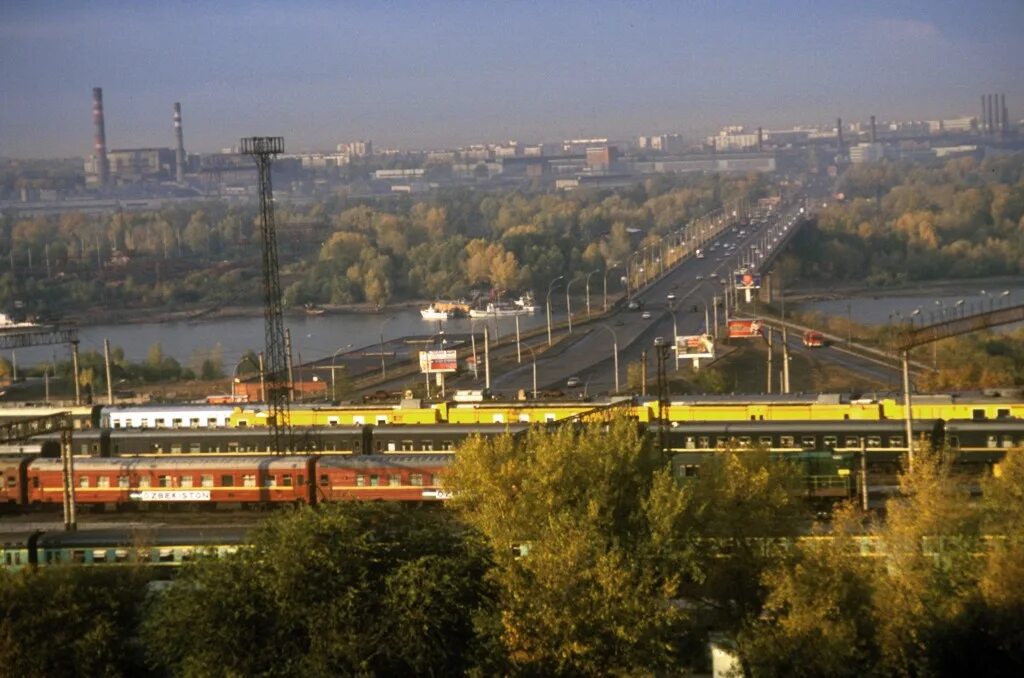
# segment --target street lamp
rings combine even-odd
[[[591,315],[590,292],[590,283],[589,285],[590,277],[594,274],[600,272],[600,269],[596,269],[587,274],[586,279],[586,301],[587,317],[589,321]]]
[[[571,302],[570,293],[571,285],[574,280],[570,278],[567,282],[566,294],[567,306],[568,332],[571,336],[572,333],[572,321]]]
[[[547,331],[547,338],[548,346],[552,346],[551,315],[551,295],[554,285],[560,280],[564,279],[565,275],[560,275],[551,281],[549,285],[546,297],[546,309]]]
[[[533,394],[534,401],[538,398],[537,380],[537,375],[536,356],[533,348],[527,344],[522,345],[530,351],[532,362],[532,372]]]
[[[386,366],[384,350],[384,345],[383,330],[385,326],[394,317],[388,317],[381,322],[379,330],[380,346],[380,353],[382,374],[382,378],[386,378]]]
[[[609,326],[602,324],[598,324],[597,327],[607,330],[612,334],[613,342],[613,362],[614,376],[615,392],[618,393],[620,388],[619,375],[619,370],[617,340],[617,336],[614,330]]]
[[[667,304],[667,308],[672,317],[673,323],[673,347],[678,347],[678,340],[677,317],[675,311],[674,304],[670,302]],[[679,357],[678,350],[675,350],[675,368],[677,372],[679,368]]]
[[[608,307],[608,273],[617,268],[622,269],[623,267],[617,264],[612,264],[605,272],[603,278],[604,285],[603,290],[603,311],[607,313]],[[628,295],[628,268],[627,271],[627,297]]]

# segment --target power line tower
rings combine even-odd
[[[272,429],[275,452],[291,452],[289,405],[290,385],[287,378],[287,366],[282,299],[279,274],[277,243],[272,194],[271,167],[274,156],[284,151],[283,137],[250,137],[241,139],[241,152],[254,158],[257,166],[259,187],[265,322],[266,386],[265,395],[268,407],[268,424]]]

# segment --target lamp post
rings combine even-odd
[[[677,348],[678,344],[678,340],[677,317],[675,311],[674,304],[670,302],[667,304],[667,308],[672,317],[673,323],[673,347],[675,350],[675,368],[677,372],[679,368],[679,356]]]
[[[588,321],[591,317],[590,290],[590,277],[594,274],[600,272],[600,269],[596,269],[587,274],[586,279],[586,283],[585,287],[586,291],[586,305],[587,315]]]
[[[621,269],[623,267],[617,264],[612,264],[605,272],[603,278],[604,287],[603,288],[603,311],[607,313],[608,307],[608,273],[617,268]],[[627,270],[627,293],[628,291],[628,268]]]
[[[381,322],[379,330],[381,367],[382,373],[382,378],[386,378],[386,366],[384,350],[384,345],[383,330],[385,326],[394,317],[388,317]]]
[[[602,324],[598,324],[597,327],[607,330],[611,333],[613,340],[613,362],[614,376],[615,392],[618,393],[620,388],[619,375],[618,349],[617,346],[617,336],[614,330],[609,326]]]
[[[568,331],[571,336],[572,333],[572,320],[571,303],[571,299],[570,295],[571,285],[574,280],[571,279],[567,281],[566,294],[568,327]]]
[[[336,367],[335,365],[336,359],[339,353],[348,347],[339,347],[332,356],[331,365],[331,385],[332,401],[337,402],[336,383]]]
[[[549,285],[546,297],[546,310],[547,332],[547,340],[548,346],[552,346],[551,315],[551,295],[554,285],[560,280],[564,279],[564,275],[560,275],[551,281]]]
[[[530,351],[532,362],[532,372],[533,394],[533,398],[536,400],[538,396],[537,381],[537,377],[536,356],[533,348],[527,344],[523,346]]]

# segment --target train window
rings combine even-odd
[[[702,449],[706,449],[710,447],[710,441],[709,437],[705,436],[701,436],[699,439],[698,448]]]
[[[780,446],[783,448],[791,448],[795,447],[795,440],[794,436],[782,435],[784,436],[780,436]]]
[[[997,411],[997,418],[1006,418],[1010,417],[1010,409],[998,408]]]
[[[193,488],[193,475],[181,475],[179,482],[180,487],[185,488]]]
[[[247,420],[242,419],[244,420],[238,420],[237,427],[242,428],[248,427],[247,426]]]
[[[120,420],[115,419],[113,423],[113,428],[117,429],[121,428],[121,424]]]
[[[196,442],[192,442],[189,446],[189,453],[197,453],[201,452],[201,443]]]
[[[434,478],[432,474],[426,473],[428,474],[424,474],[424,480],[427,485],[434,485],[435,483]]]
[[[686,436],[684,440],[684,449],[695,449],[696,445],[694,436]]]
[[[7,486],[10,487],[15,487],[17,483],[16,477],[12,476],[8,476],[7,479]]]
[[[173,418],[171,421],[171,426],[174,428],[180,428],[182,424],[182,419],[180,418]]]
[[[402,440],[401,447],[402,451],[414,451],[414,445],[413,441]]]
[[[823,444],[825,448],[830,449],[835,449],[838,445],[838,440],[837,436],[823,436]]]
[[[440,451],[451,451],[454,447],[454,443],[451,441],[442,441],[440,445]]]
[[[392,441],[387,443],[387,450],[390,452],[396,451],[397,447],[396,443]]]
[[[389,486],[401,486],[401,476],[398,474],[389,474]]]
[[[423,486],[423,475],[418,473],[411,473],[409,477],[410,485],[415,486]]]
[[[206,488],[212,488],[214,485],[213,476],[209,474],[201,474],[201,482],[200,486]]]
[[[275,483],[275,479],[273,475],[269,474],[264,478],[263,485],[265,488],[269,488],[273,487]]]
[[[524,423],[530,423],[530,415],[527,413],[521,413],[518,417],[519,422]]]
[[[845,447],[851,448],[852,447],[858,447],[860,443],[859,438],[855,436],[845,436]]]
[[[159,550],[158,561],[161,562],[174,562],[174,550],[171,548],[162,548]]]
[[[90,485],[88,476],[79,476],[79,488],[89,488]]]
[[[282,479],[282,485],[285,487],[293,487],[293,482],[291,474],[283,474]]]
[[[386,415],[376,415],[375,421],[377,425],[385,425],[388,423],[388,419]]]
[[[236,442],[229,442],[227,447],[228,453],[237,453],[239,450],[239,444]]]
[[[159,475],[158,478],[158,487],[171,487],[172,485],[170,477],[165,475]]]
[[[987,442],[986,446],[990,448],[994,448],[998,446],[997,441],[997,436],[991,434],[987,436]]]
[[[382,451],[383,447],[383,442],[378,440],[379,441],[375,441],[375,450],[378,452]]]
[[[1013,448],[1013,439],[1012,435],[1003,435],[1002,438],[1002,448]]]
[[[114,558],[115,562],[127,562],[129,553],[127,549],[116,549],[114,553]]]
[[[546,413],[545,416],[545,422],[549,422],[548,423],[556,421],[556,414],[552,413]]]
[[[804,449],[812,449],[816,447],[816,436],[803,436],[801,439],[801,447]]]
[[[741,436],[737,438],[738,446],[742,448],[749,448],[751,445],[751,438],[748,436]]]
[[[242,481],[243,487],[257,487],[256,476],[255,474],[243,474]]]
[[[728,437],[720,436],[716,438],[716,447],[719,449],[724,449],[730,446],[732,440]]]
[[[904,446],[903,436],[890,436],[889,440],[890,442],[890,447],[895,448],[899,448]]]
[[[151,480],[148,475],[144,475],[139,478],[139,488],[147,488],[151,487]]]
[[[328,417],[328,422],[327,422],[329,426],[338,426],[339,424],[339,418],[336,416],[330,416],[332,417]]]
[[[977,420],[985,419],[985,413],[984,409],[972,409],[972,419]]]
[[[768,448],[772,447],[772,436],[760,436],[758,440],[759,440],[759,445]]]
[[[128,475],[118,475],[118,487],[121,489],[126,489],[130,487],[130,481]]]
[[[221,474],[221,486],[226,487],[231,487],[234,483],[234,479],[233,475],[229,474]]]
[[[960,445],[959,437],[956,435],[950,435],[949,438],[949,444],[951,448],[955,449],[959,449]]]
[[[85,562],[85,551],[76,549],[71,551],[71,562],[80,564]]]
[[[361,487],[365,486],[365,476],[361,474],[357,474],[356,477],[356,483],[355,483],[357,487]]]
[[[329,485],[329,476],[325,474],[321,474],[320,477],[319,483],[320,485],[325,487]]]
[[[433,451],[434,447],[433,446],[433,442],[429,440],[425,440],[421,442],[421,449],[425,451]]]
[[[376,487],[380,485],[380,479],[378,474],[370,474],[369,479],[369,486]]]
[[[505,423],[505,419],[504,414],[493,414],[492,419],[492,423]]]
[[[867,439],[867,447],[876,448],[881,448],[881,436],[869,436]]]
[[[206,421],[206,426],[209,427],[216,427],[218,426],[217,421],[215,418],[208,418]]]
[[[181,443],[171,443],[170,450],[172,454],[180,454],[183,448]]]
[[[103,563],[107,562],[107,551],[104,549],[96,549],[92,551],[92,563]]]
[[[296,483],[298,487],[302,487],[305,485],[304,476],[303,474],[297,474],[296,479]]]
[[[110,480],[109,476],[102,475],[97,477],[97,488],[110,488]]]
[[[361,415],[354,415],[352,419],[353,421],[353,425],[361,426],[365,425],[365,417]]]
[[[89,447],[88,443],[82,443],[80,447],[80,453],[84,455],[90,454],[89,453]]]

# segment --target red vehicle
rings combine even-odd
[[[803,335],[803,345],[806,347],[823,347],[827,345],[827,342],[824,336],[819,332],[812,330],[808,330]]]
[[[73,478],[76,503],[82,506],[116,507],[150,505],[253,506],[352,500],[419,501],[444,499],[448,497],[439,484],[439,478],[451,461],[451,454],[434,454],[249,456],[75,457]],[[0,495],[8,507],[32,505],[61,505],[63,501],[63,481],[61,460],[49,458],[0,459],[0,470],[15,480]]]

